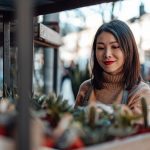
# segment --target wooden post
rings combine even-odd
[[[3,18],[3,39],[4,37],[3,44],[3,97],[7,97],[7,95],[8,93],[6,92],[10,92],[10,20],[7,14],[4,13]]]
[[[21,0],[17,1],[17,25],[18,33],[17,31],[18,51],[18,91],[19,95],[18,106],[18,117],[17,122],[18,120],[17,137],[17,150],[29,150],[31,149],[30,138],[30,114],[29,110],[30,106],[30,101],[32,94],[32,79],[33,59],[33,23],[32,4],[33,4],[32,0]]]
[[[59,49],[55,48],[54,49],[50,48],[46,48],[44,51],[45,66],[44,69],[45,75],[44,73],[45,87],[45,91],[47,94],[47,91],[52,91],[56,93],[57,95],[57,70],[58,68],[57,63],[58,65],[57,60],[58,59],[57,56],[59,55],[55,54],[59,52],[55,52]],[[54,14],[50,15],[50,14],[44,16],[43,23],[44,24],[45,24],[50,27],[51,22],[57,22],[58,24],[58,13]],[[58,44],[59,39],[58,37],[57,39],[55,35],[55,42],[57,42]],[[48,74],[47,75],[49,69],[51,72]],[[48,49],[52,51],[50,52],[48,52]],[[50,63],[52,64],[46,64],[46,62]],[[58,34],[58,30],[57,32],[54,28],[54,32],[55,30]],[[51,61],[51,62],[48,60],[46,59],[50,59]],[[47,56],[48,54],[49,56],[49,57]],[[49,86],[50,84],[51,86],[51,87]]]

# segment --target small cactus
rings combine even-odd
[[[144,97],[142,97],[141,102],[142,110],[144,122],[144,127],[147,128],[148,128],[148,110],[146,100]]]

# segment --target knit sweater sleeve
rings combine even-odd
[[[75,107],[78,106],[82,106],[84,99],[85,96],[89,89],[91,84],[90,81],[91,80],[87,80],[85,81],[80,85],[78,93],[76,97],[75,106]]]
[[[141,99],[144,98],[145,98],[148,105],[150,105],[150,86],[147,84],[143,82],[140,82],[140,84],[135,86],[130,92],[129,90],[128,100],[128,104],[129,108],[133,111],[134,114],[140,114],[142,113],[141,108]]]

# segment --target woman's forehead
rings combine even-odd
[[[114,43],[118,42],[118,41],[114,35],[112,33],[108,32],[104,32],[100,33],[97,37],[96,42],[98,44],[104,43],[108,41],[110,43]]]

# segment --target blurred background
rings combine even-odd
[[[90,77],[90,64],[89,62],[91,54],[91,48],[94,36],[95,33],[99,26],[105,22],[115,19],[120,19],[126,22],[131,28],[135,36],[139,51],[140,56],[141,68],[141,73],[145,81],[148,82],[150,81],[150,4],[149,0],[123,0],[115,2],[105,3],[88,7],[84,7],[58,13],[44,15],[36,17],[35,20],[36,23],[41,23],[50,28],[58,32],[61,37],[61,44],[58,46],[49,46],[35,42],[34,45],[33,80],[33,88],[34,94],[40,95],[42,93],[47,94],[50,92],[54,92],[58,95],[62,95],[64,99],[68,100],[69,104],[74,105],[75,100],[79,87],[82,82]],[[11,47],[12,51],[11,56],[11,84],[14,89],[16,88],[17,60],[16,58],[17,48],[16,49],[12,43]],[[1,49],[0,54],[0,86],[1,96],[3,93],[3,53]]]

